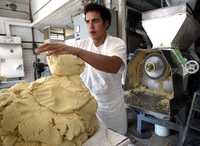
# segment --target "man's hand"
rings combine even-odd
[[[98,54],[85,50],[78,48],[77,48],[63,44],[57,43],[47,43],[36,49],[36,53],[48,52],[47,53],[47,55],[57,55],[70,54],[75,55],[82,59],[82,60],[86,62],[95,68],[102,71],[110,73],[117,73],[123,63],[123,62],[120,57],[114,56],[109,56]]]
[[[80,50],[79,48],[74,48],[74,47],[59,43],[47,43],[45,44],[40,47],[36,49],[36,53],[40,53],[47,52],[48,57],[50,55],[59,55],[68,54],[77,55],[77,57]]]

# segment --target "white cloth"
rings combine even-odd
[[[108,130],[104,124],[100,119],[98,122],[99,128],[97,132],[94,134],[96,135],[94,135],[83,144],[83,146],[112,146],[108,139]]]
[[[82,40],[78,42],[76,42],[74,46],[99,54],[110,56],[117,56],[121,58],[124,64],[121,67],[117,74],[103,72],[94,68],[90,65],[86,63],[85,69],[81,75],[81,78],[85,84],[97,101],[98,106],[97,113],[97,114],[102,120],[106,125],[107,127],[116,131],[121,134],[125,134],[127,129],[127,121],[124,100],[123,96],[122,81],[122,74],[125,72],[126,68],[126,47],[124,41],[118,38],[114,37],[108,35],[103,45],[102,45],[98,48],[95,47],[91,38],[86,40]]]
[[[111,130],[106,128],[105,124],[98,118],[99,119],[98,122],[99,127],[96,133],[86,141],[83,145],[84,146],[127,146],[130,142],[127,137],[119,134]]]

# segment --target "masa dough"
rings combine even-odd
[[[48,56],[47,59],[51,73],[55,75],[61,76],[65,75],[69,75],[80,74],[82,71],[84,67],[84,65],[83,61],[82,61],[78,58],[74,56],[70,55],[62,55],[60,56]]]
[[[96,110],[97,108],[95,99],[91,95],[80,79],[79,75],[83,68],[83,62],[71,55],[64,55],[60,56],[52,56],[47,59],[52,73],[52,76],[39,79],[31,83],[22,82],[8,89],[0,90],[0,146],[80,146],[90,138],[96,131],[98,127],[96,115]]]

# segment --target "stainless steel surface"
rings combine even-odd
[[[146,76],[144,75],[141,81],[141,84],[148,88],[149,89],[155,91],[160,91],[162,90],[166,93],[172,93],[173,91],[173,83],[171,79],[165,79],[162,83],[158,82],[161,81],[157,79],[153,79],[148,76]]]
[[[169,110],[169,106],[166,104],[161,106],[160,103],[165,98],[158,96],[153,96],[145,94],[139,93],[131,93],[133,94],[125,95],[125,103],[130,107],[132,107],[149,114],[154,116],[158,118],[167,119],[168,119],[170,115]]]
[[[194,9],[196,5],[197,0],[166,0],[166,1],[168,5],[168,6],[181,5],[181,4],[188,3],[192,9]]]
[[[168,16],[170,16],[174,15],[178,13],[178,14],[182,13],[189,12],[189,10],[187,6],[185,5],[179,5],[181,6],[176,6],[161,8],[148,11],[142,13],[142,20],[146,20],[160,18]]]
[[[127,104],[128,104],[135,107],[141,108],[145,110],[157,113],[165,114],[166,115],[170,115],[170,102],[174,97],[174,86],[175,82],[173,79],[173,75],[171,65],[166,58],[167,56],[164,55],[169,54],[168,58],[170,59],[170,52],[172,52],[168,50],[148,49],[138,49],[135,54],[134,58],[129,62],[128,69],[128,75],[127,86],[131,94],[130,95],[130,99],[127,99]]]
[[[182,5],[180,6],[176,6],[159,9],[143,13],[143,19],[142,24],[149,37],[153,44],[153,48],[161,48],[170,47],[180,49],[187,49],[190,47],[191,43],[195,41],[198,36],[199,38],[200,30],[200,26],[198,22],[190,14],[186,5]]]

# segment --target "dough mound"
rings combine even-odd
[[[95,100],[91,95],[80,79],[79,75],[83,68],[83,62],[70,55],[64,55],[58,57],[52,56],[49,60],[49,65],[52,72],[52,76],[39,79],[31,83],[22,82],[8,89],[0,90],[0,146],[80,146],[96,133],[98,127],[96,113],[97,106]]]
[[[48,56],[47,59],[50,70],[52,74],[60,76],[68,75],[72,75],[79,74],[81,73],[84,67],[84,62],[80,59],[75,56],[71,55],[61,55],[59,56]]]

